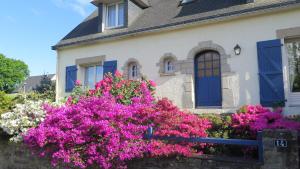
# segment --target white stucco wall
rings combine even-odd
[[[162,56],[167,53],[171,53],[176,56],[178,60],[186,60],[191,49],[201,42],[206,41],[210,41],[223,47],[228,55],[232,55],[228,61],[233,72],[237,73],[232,79],[231,85],[235,85],[233,94],[235,99],[235,106],[240,106],[246,104],[259,104],[259,91],[258,70],[256,42],[260,41],[276,39],[276,30],[281,29],[300,26],[299,18],[300,16],[300,9],[284,12],[258,16],[211,24],[190,28],[142,36],[133,37],[115,41],[101,43],[73,48],[64,49],[58,50],[57,63],[57,96],[61,98],[67,95],[64,93],[65,85],[65,66],[75,65],[75,60],[79,58],[99,56],[105,55],[106,60],[118,60],[118,69],[120,70],[129,58],[136,58],[142,66],[141,72],[148,78],[156,81],[158,85],[157,97],[167,97],[174,101],[178,106],[183,107],[182,103],[182,94],[184,90],[183,83],[184,75],[179,74],[174,76],[161,77],[158,72],[159,68],[157,64]],[[240,45],[242,49],[241,55],[235,57],[233,49],[236,44]],[[84,80],[82,76],[79,76],[80,80]],[[284,65],[284,70],[286,70],[286,65]],[[285,52],[283,57],[286,57]]]

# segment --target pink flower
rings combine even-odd
[[[80,80],[76,80],[75,84],[76,86],[80,86],[81,85],[81,81]]]
[[[118,95],[117,98],[119,99],[123,99],[124,97],[124,95]]]
[[[69,96],[66,102],[66,105],[68,105],[72,104],[72,100],[73,100],[72,96]]]
[[[120,73],[118,70],[115,72],[115,76],[119,78],[122,77],[121,71]]]
[[[119,83],[117,84],[116,85],[117,90],[118,89],[122,87],[122,85],[123,84]]]
[[[90,96],[95,95],[96,91],[97,90],[89,90],[89,94]]]
[[[156,87],[157,86],[155,82],[151,80],[149,80],[150,85],[154,87]]]

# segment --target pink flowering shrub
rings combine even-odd
[[[139,114],[143,117],[147,117],[147,121],[150,120],[151,124],[154,128],[154,135],[167,136],[174,136],[187,138],[192,137],[207,137],[206,131],[211,127],[211,123],[207,119],[201,118],[199,116],[189,113],[181,111],[168,100],[165,98],[160,100],[152,107],[141,110]],[[179,155],[190,156],[195,153],[203,153],[197,150],[202,147],[193,143],[187,143],[185,142],[173,144],[169,144],[170,142],[163,141],[157,140],[152,140],[150,144],[150,154],[152,157],[163,156]]]
[[[270,109],[257,105],[258,106],[249,105],[242,108],[236,113],[232,115],[232,123],[231,125],[234,131],[232,134],[241,138],[255,138],[256,136],[257,131],[261,131],[265,129],[291,129],[300,131],[300,123],[298,122],[293,121],[286,118],[281,114],[281,110],[276,109],[280,111],[271,111]]]
[[[166,99],[155,101],[152,95],[153,91],[149,86],[154,86],[150,81],[131,81],[131,84],[117,75],[114,77],[108,76],[96,86],[96,90],[84,95],[80,96],[76,102],[70,102],[61,107],[44,106],[47,113],[45,120],[38,127],[30,129],[24,137],[24,142],[30,147],[42,156],[47,155],[51,157],[53,165],[60,164],[82,168],[95,167],[107,169],[114,168],[126,168],[126,161],[147,156],[156,157],[160,156],[181,155],[188,156],[194,153],[200,153],[199,148],[200,145],[183,143],[176,143],[161,141],[142,139],[149,125],[154,128],[155,134],[162,135],[188,137],[192,136],[203,137],[207,136],[206,131],[210,126],[210,122],[195,115],[183,112]],[[125,99],[118,97],[123,91]]]
[[[110,74],[110,73],[105,75],[104,79],[100,81],[95,85],[95,89],[93,89],[86,91],[86,92],[82,90],[82,86],[80,82],[76,82],[76,86],[71,95],[68,99],[67,104],[70,104],[77,103],[80,98],[82,97],[89,96],[87,97],[96,96],[98,97],[108,93],[112,95],[116,100],[118,102],[124,104],[131,104],[132,102],[132,98],[137,97],[142,97],[143,93],[143,91],[142,93],[143,88],[148,88],[153,96],[156,85],[154,81],[142,79],[140,80],[129,80],[125,79],[119,71],[116,71],[115,75]]]

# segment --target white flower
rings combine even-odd
[[[13,137],[9,140],[11,141],[16,142],[22,141],[22,134],[27,132],[30,128],[38,126],[38,124],[44,120],[46,114],[42,108],[42,104],[45,102],[40,101],[34,102],[36,101],[26,101],[25,104],[17,104],[15,109],[11,112],[9,112],[5,113],[0,116],[0,126],[3,130],[3,131],[12,136]]]

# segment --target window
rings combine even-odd
[[[286,43],[287,50],[288,54],[289,70],[289,74],[290,86],[291,92],[300,92],[300,39],[298,40],[297,40]]]
[[[138,74],[139,70],[138,72],[138,67],[136,63],[131,63],[131,65],[130,63],[128,67],[129,73],[128,71],[129,76],[128,76],[130,80],[136,80],[138,78]]]
[[[88,89],[93,89],[95,88],[95,84],[98,82],[103,79],[103,67],[99,65],[95,65],[93,66],[89,66],[85,68],[85,83],[84,83],[86,87],[90,88]]]
[[[124,6],[124,2],[119,2],[121,3],[116,3],[107,5],[106,23],[106,27],[108,28],[112,28],[124,26],[125,11]]]
[[[165,59],[164,64],[164,69],[165,73],[173,73],[174,71],[174,63],[173,59]]]

